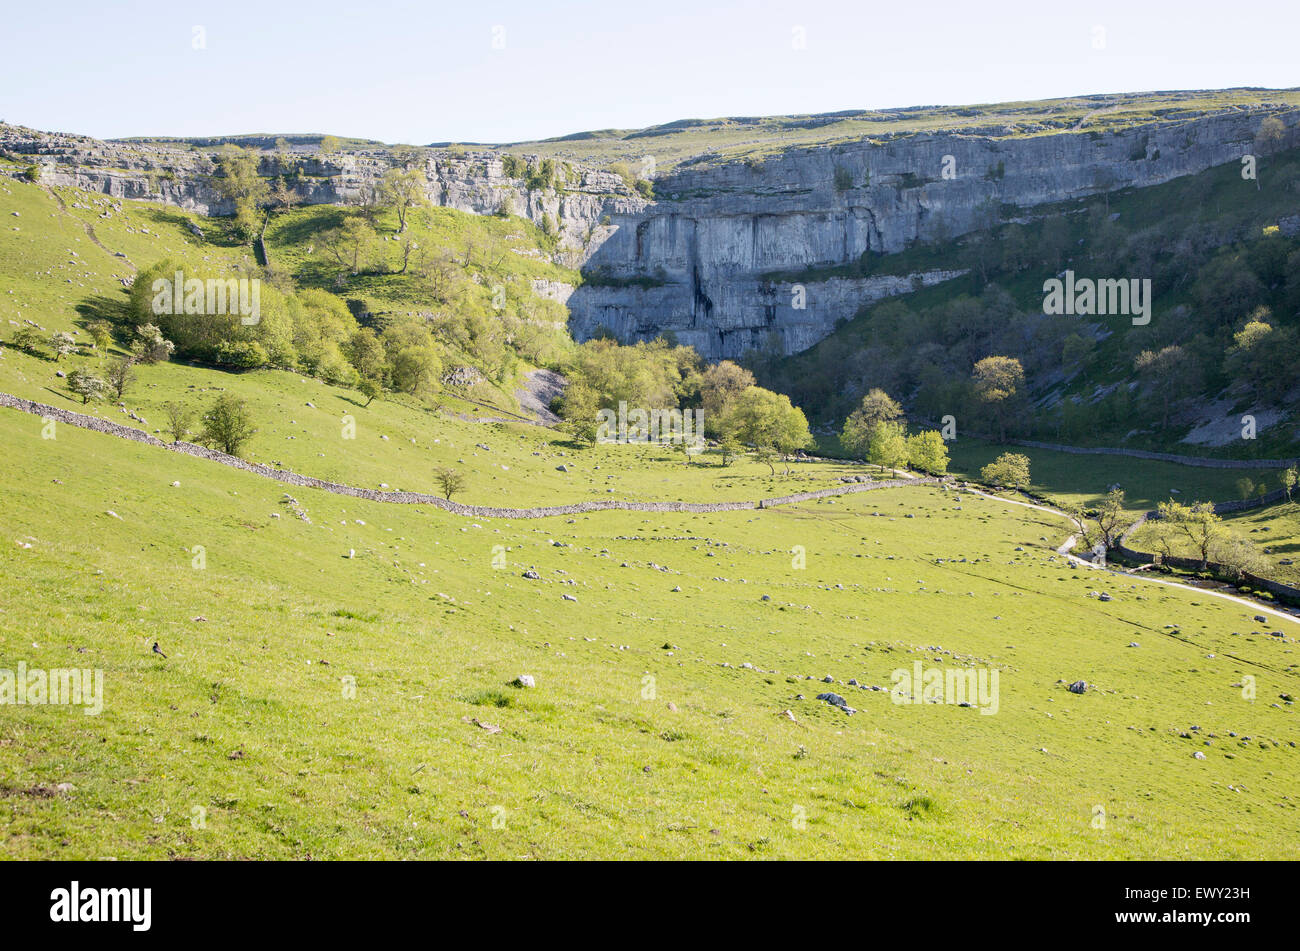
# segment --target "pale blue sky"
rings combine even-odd
[[[0,119],[34,127],[99,136],[327,132],[399,142],[524,140],[608,127],[634,128],[681,118],[823,112],[855,108],[987,102],[1137,90],[1300,85],[1300,4],[1296,0],[1151,2],[984,2],[847,0],[790,2],[697,0],[525,2],[490,0],[416,3],[321,0],[114,2],[107,0],[8,3],[0,68]],[[194,49],[195,27],[205,30],[206,48]],[[504,49],[493,49],[494,27],[503,27]],[[807,47],[794,49],[795,28],[802,28]],[[1104,28],[1104,49],[1093,48],[1096,27]]]

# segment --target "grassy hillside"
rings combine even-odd
[[[0,704],[0,854],[12,858],[805,857],[993,858],[1295,857],[1300,828],[1295,799],[1296,621],[1208,594],[1079,567],[1054,553],[1071,526],[1051,513],[929,486],[882,490],[791,507],[704,515],[612,512],[537,520],[481,520],[295,488],[199,459],[58,424],[51,435],[38,417],[0,408],[0,476],[6,487],[0,529],[0,669],[86,667],[104,671],[104,713],[94,718],[73,707]],[[82,352],[59,360],[6,347],[0,357],[0,391],[157,431],[169,400],[203,410],[222,392],[246,399],[258,427],[245,457],[353,485],[435,491],[434,468],[453,465],[469,477],[460,501],[513,506],[610,498],[699,501],[749,499],[829,486],[864,469],[845,462],[802,462],[776,478],[758,461],[689,466],[668,450],[621,446],[578,447],[562,434],[509,417],[504,384],[496,408],[448,391],[365,400],[353,389],[280,368],[240,372],[184,361],[142,366],[123,406],[74,400],[58,373],[103,366],[115,353],[88,348],[88,321],[124,315],[123,279],[167,256],[233,275],[256,267],[223,224],[156,207],[0,182],[0,321],[77,332]],[[330,276],[307,249],[329,228],[331,208],[278,214],[267,231],[272,272],[338,295],[380,323],[422,304],[403,276]],[[1230,497],[1238,473],[1033,452],[1035,486],[1069,502],[1123,481],[1138,509],[1178,487],[1188,496]],[[420,241],[459,255],[474,245],[504,252],[501,274],[517,288],[566,275],[544,260],[544,240],[518,222],[437,213],[415,223]],[[891,703],[892,672],[914,664],[999,673],[997,713],[949,704]],[[954,469],[971,473],[999,448],[962,437],[954,446]],[[490,255],[464,267],[468,284],[490,279]],[[814,698],[827,689],[845,696],[853,716]],[[1083,696],[1064,689],[1079,678],[1092,686]],[[1254,700],[1236,685],[1255,677]]]
[[[14,857],[796,857],[1295,857],[1294,708],[1275,698],[1296,689],[1292,642],[1259,634],[1250,609],[1184,591],[1077,570],[1052,553],[1063,525],[1044,514],[926,488],[886,491],[792,509],[689,516],[604,513],[564,521],[475,523],[438,512],[294,491],[311,522],[290,516],[279,485],[244,473],[68,427],[43,440],[37,418],[0,410],[5,485],[0,574],[12,597],[0,617],[0,656],[38,666],[91,665],[105,669],[105,711],[97,719],[70,708],[0,706],[0,809],[5,854]],[[891,671],[913,664],[996,667],[1002,684],[997,715],[950,705],[901,705],[845,681],[890,686]],[[811,698],[835,689],[861,712],[851,717]],[[1259,679],[1254,703],[1233,686],[1246,673]],[[792,572],[790,547],[807,546],[807,568]],[[507,686],[521,672],[537,677],[533,690]],[[1094,685],[1083,697],[1063,689],[1078,677]],[[507,568],[492,568],[496,545],[506,546]]]

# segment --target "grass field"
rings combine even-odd
[[[461,857],[1296,858],[1298,851],[1295,623],[1210,594],[1080,567],[1054,553],[1071,526],[1050,513],[932,486],[882,490],[783,508],[702,515],[614,512],[534,520],[463,519],[432,507],[383,504],[297,488],[203,460],[0,409],[0,670],[81,668],[104,672],[103,713],[92,717],[73,706],[0,704],[0,856],[8,858],[380,858]],[[154,430],[169,399],[203,408],[223,391],[247,398],[259,427],[246,456],[314,476],[366,486],[434,491],[433,469],[454,465],[470,480],[459,501],[516,506],[611,498],[702,501],[758,498],[835,485],[862,467],[838,462],[797,463],[778,477],[757,461],[689,466],[669,451],[612,445],[581,449],[542,426],[475,421],[493,410],[455,398],[361,400],[354,391],[282,371],[235,373],[181,363],[142,367],[123,407],[74,401],[56,373],[104,359],[92,351],[56,362],[6,348],[0,358],[0,391]],[[129,268],[166,255],[208,255],[235,268],[244,250],[188,240],[184,216],[68,193],[0,184],[0,236],[0,319],[69,331],[117,301]],[[1061,502],[1098,496],[1118,480],[1139,512],[1180,488],[1183,498],[1229,498],[1241,473],[1029,450],[1036,488]],[[893,672],[914,665],[999,675],[996,707],[892,703]],[[1278,507],[1250,516],[1280,552],[1295,542],[1294,510]],[[1002,449],[963,438],[953,445],[955,471],[970,474]],[[859,711],[851,716],[815,698],[830,689]]]
[[[5,497],[0,657],[34,667],[89,665],[105,669],[105,710],[98,718],[72,708],[0,706],[0,766],[5,854],[14,857],[520,857],[748,855],[798,857],[1295,857],[1297,847],[1295,709],[1276,698],[1297,688],[1293,642],[1256,633],[1249,609],[1190,592],[1079,571],[1052,553],[1065,527],[1052,516],[928,488],[890,490],[785,510],[677,516],[613,513],[531,522],[474,522],[433,511],[293,491],[311,522],[292,517],[275,482],[66,426],[42,440],[38,418],[0,411]],[[996,716],[951,705],[894,705],[887,694],[843,686],[848,679],[890,687],[891,671],[914,663],[999,669],[1002,693]],[[859,712],[851,717],[813,699],[828,674]],[[1258,700],[1242,699],[1242,674],[1258,678]],[[1094,687],[1077,697],[1059,682],[1083,678]],[[791,570],[793,546],[806,546],[807,567]],[[536,676],[534,690],[507,686],[520,673]]]

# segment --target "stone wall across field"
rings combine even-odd
[[[463,504],[425,493],[374,490],[332,482],[261,464],[250,462],[213,449],[186,442],[167,443],[142,431],[95,417],[0,393],[0,405],[86,429],[124,438],[215,462],[293,486],[317,489],[335,494],[387,503],[428,505],[466,517],[526,519],[610,511],[712,513],[770,507],[881,488],[936,483],[938,479],[908,479],[842,486],[772,499],[710,502],[596,500],[553,506],[511,508]]]
[[[1158,511],[1146,512],[1130,526],[1117,541],[1112,550],[1131,562],[1147,565],[1158,563],[1182,570],[1195,571],[1205,570],[1216,576],[1234,579],[1238,577],[1230,566],[1215,562],[1209,562],[1203,567],[1198,559],[1175,556],[1164,557],[1155,553],[1145,552],[1129,547],[1128,540],[1146,521],[1158,519]],[[1300,588],[1258,576],[1248,572],[1242,572],[1238,582],[1262,590],[1268,591],[1280,600],[1292,604],[1300,605]],[[1285,491],[1279,490],[1262,497],[1214,504],[1215,514],[1246,510],[1280,502],[1285,499]]]

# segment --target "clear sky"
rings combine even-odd
[[[1128,2],[892,0],[805,0],[798,2],[679,0],[393,2],[389,0],[279,0],[203,2],[136,0],[16,0],[5,4],[0,61],[0,119],[33,127],[98,136],[324,132],[408,143],[517,141],[610,127],[635,128],[681,118],[824,112],[855,108],[993,102],[1090,93],[1241,86],[1300,87],[1300,4],[1297,0]]]

